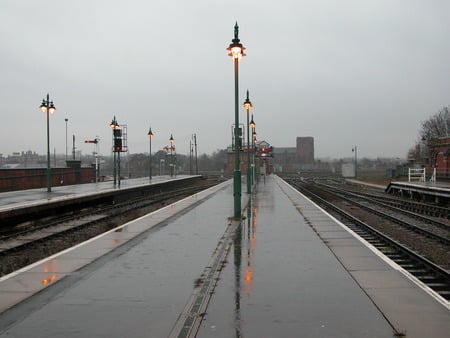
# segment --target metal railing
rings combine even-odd
[[[415,180],[421,182],[425,182],[426,169],[424,168],[417,169],[415,168],[409,168],[408,171],[408,182],[410,182]]]

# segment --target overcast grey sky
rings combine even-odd
[[[352,146],[358,145],[358,157],[404,157],[417,138],[421,123],[450,102],[450,0],[277,0],[163,0],[76,0],[0,0],[0,93],[2,128],[0,154],[31,150],[42,154],[46,153],[46,118],[38,107],[48,91],[58,110],[50,117],[51,152],[65,153],[65,118],[68,118],[69,146],[72,134],[76,135],[76,147],[84,153],[93,152],[92,145],[82,143],[87,139],[100,138],[100,154],[108,155],[111,147],[111,120],[115,114],[119,124],[127,124],[130,153],[148,152],[149,142],[146,134],[150,125],[155,135],[152,142],[152,152],[164,148],[172,132],[178,153],[188,154],[191,135],[197,134],[199,153],[209,153],[231,144],[231,126],[234,121],[234,82],[233,63],[226,50],[233,37],[233,26],[238,20],[241,41],[246,48],[247,56],[240,63],[240,103],[245,100],[245,91],[249,88],[258,137],[277,147],[295,147],[296,136],[314,136],[316,158],[352,157]],[[247,118],[243,107],[240,112],[241,122]]]

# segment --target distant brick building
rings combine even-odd
[[[428,145],[429,155],[429,163],[430,169],[436,168],[436,176],[443,178],[450,178],[450,137],[443,138],[431,139]]]
[[[314,158],[314,137],[296,137],[296,147],[272,147],[268,142],[264,141],[258,142],[258,154],[256,166],[258,171],[265,167],[266,173],[272,173],[274,170],[278,172],[294,172],[306,169],[312,169],[315,167]],[[234,155],[231,145],[228,149],[228,157],[226,169],[226,174],[231,174],[234,169]],[[247,156],[245,144],[244,145],[244,151],[240,153],[240,159],[241,171],[244,175],[246,171]],[[274,155],[266,157],[263,150],[270,148],[270,153]]]
[[[314,138],[312,137],[297,137],[296,140],[296,158],[299,164],[310,164],[314,163]]]
[[[305,169],[311,169],[315,167],[314,160],[314,137],[296,137],[296,147],[274,147],[274,156],[273,161],[276,171],[285,172],[294,172]]]

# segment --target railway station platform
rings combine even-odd
[[[394,263],[387,259],[357,235],[279,178],[275,176],[269,176],[259,183],[254,194],[242,194],[244,220],[229,219],[233,213],[232,182],[227,181],[119,227],[109,232],[0,279],[0,337],[6,337],[309,337],[345,337],[350,338],[373,337],[446,337],[450,331],[450,305]]]
[[[385,190],[387,193],[410,197],[412,199],[421,201],[424,200],[433,201],[439,204],[444,205],[449,205],[450,197],[450,183],[446,182],[412,182],[394,181],[389,183]]]
[[[110,181],[53,187],[51,192],[47,192],[46,188],[13,191],[0,193],[0,212],[43,204],[70,199],[76,197],[80,197],[125,190],[148,185],[163,184],[170,181],[182,180],[193,176],[187,175],[178,175],[172,178],[169,176],[153,176],[151,182],[148,178],[140,178],[121,180],[121,188],[114,188],[112,180]]]
[[[122,180],[120,187],[117,184],[115,188],[113,182],[105,182],[91,183],[76,185],[53,187],[51,193],[44,189],[35,189],[7,192],[0,193],[0,224],[5,227],[20,224],[25,224],[34,220],[53,216],[55,212],[60,214],[99,205],[114,205],[117,203],[138,199],[147,196],[152,196],[162,191],[175,190],[184,188],[184,187],[202,179],[202,176],[196,175],[178,175],[173,177],[167,176],[161,176],[153,177],[151,181],[147,178],[141,178]]]

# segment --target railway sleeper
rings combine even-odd
[[[448,300],[450,300],[450,291],[446,291],[442,290],[444,291],[438,291],[438,294],[444,298]]]
[[[448,284],[444,283],[436,282],[430,282],[425,284],[437,292],[438,292],[441,294],[442,292],[445,293],[447,292],[450,296],[450,291],[448,291],[449,287]]]
[[[405,264],[410,262],[410,260],[409,259],[405,259],[403,255],[396,253],[384,253],[387,257],[401,265],[401,264]]]
[[[386,244],[376,240],[374,241],[369,241],[370,245],[371,244],[379,250],[381,251],[385,248],[387,247]]]
[[[429,272],[427,270],[420,268],[419,268],[413,264],[405,266],[402,265],[402,267],[412,274],[418,278],[419,278],[422,276],[428,276]]]
[[[417,278],[428,285],[430,283],[445,283],[447,286],[448,288],[448,284],[447,282],[442,280],[442,278],[437,276],[433,274],[428,273],[418,277]]]

